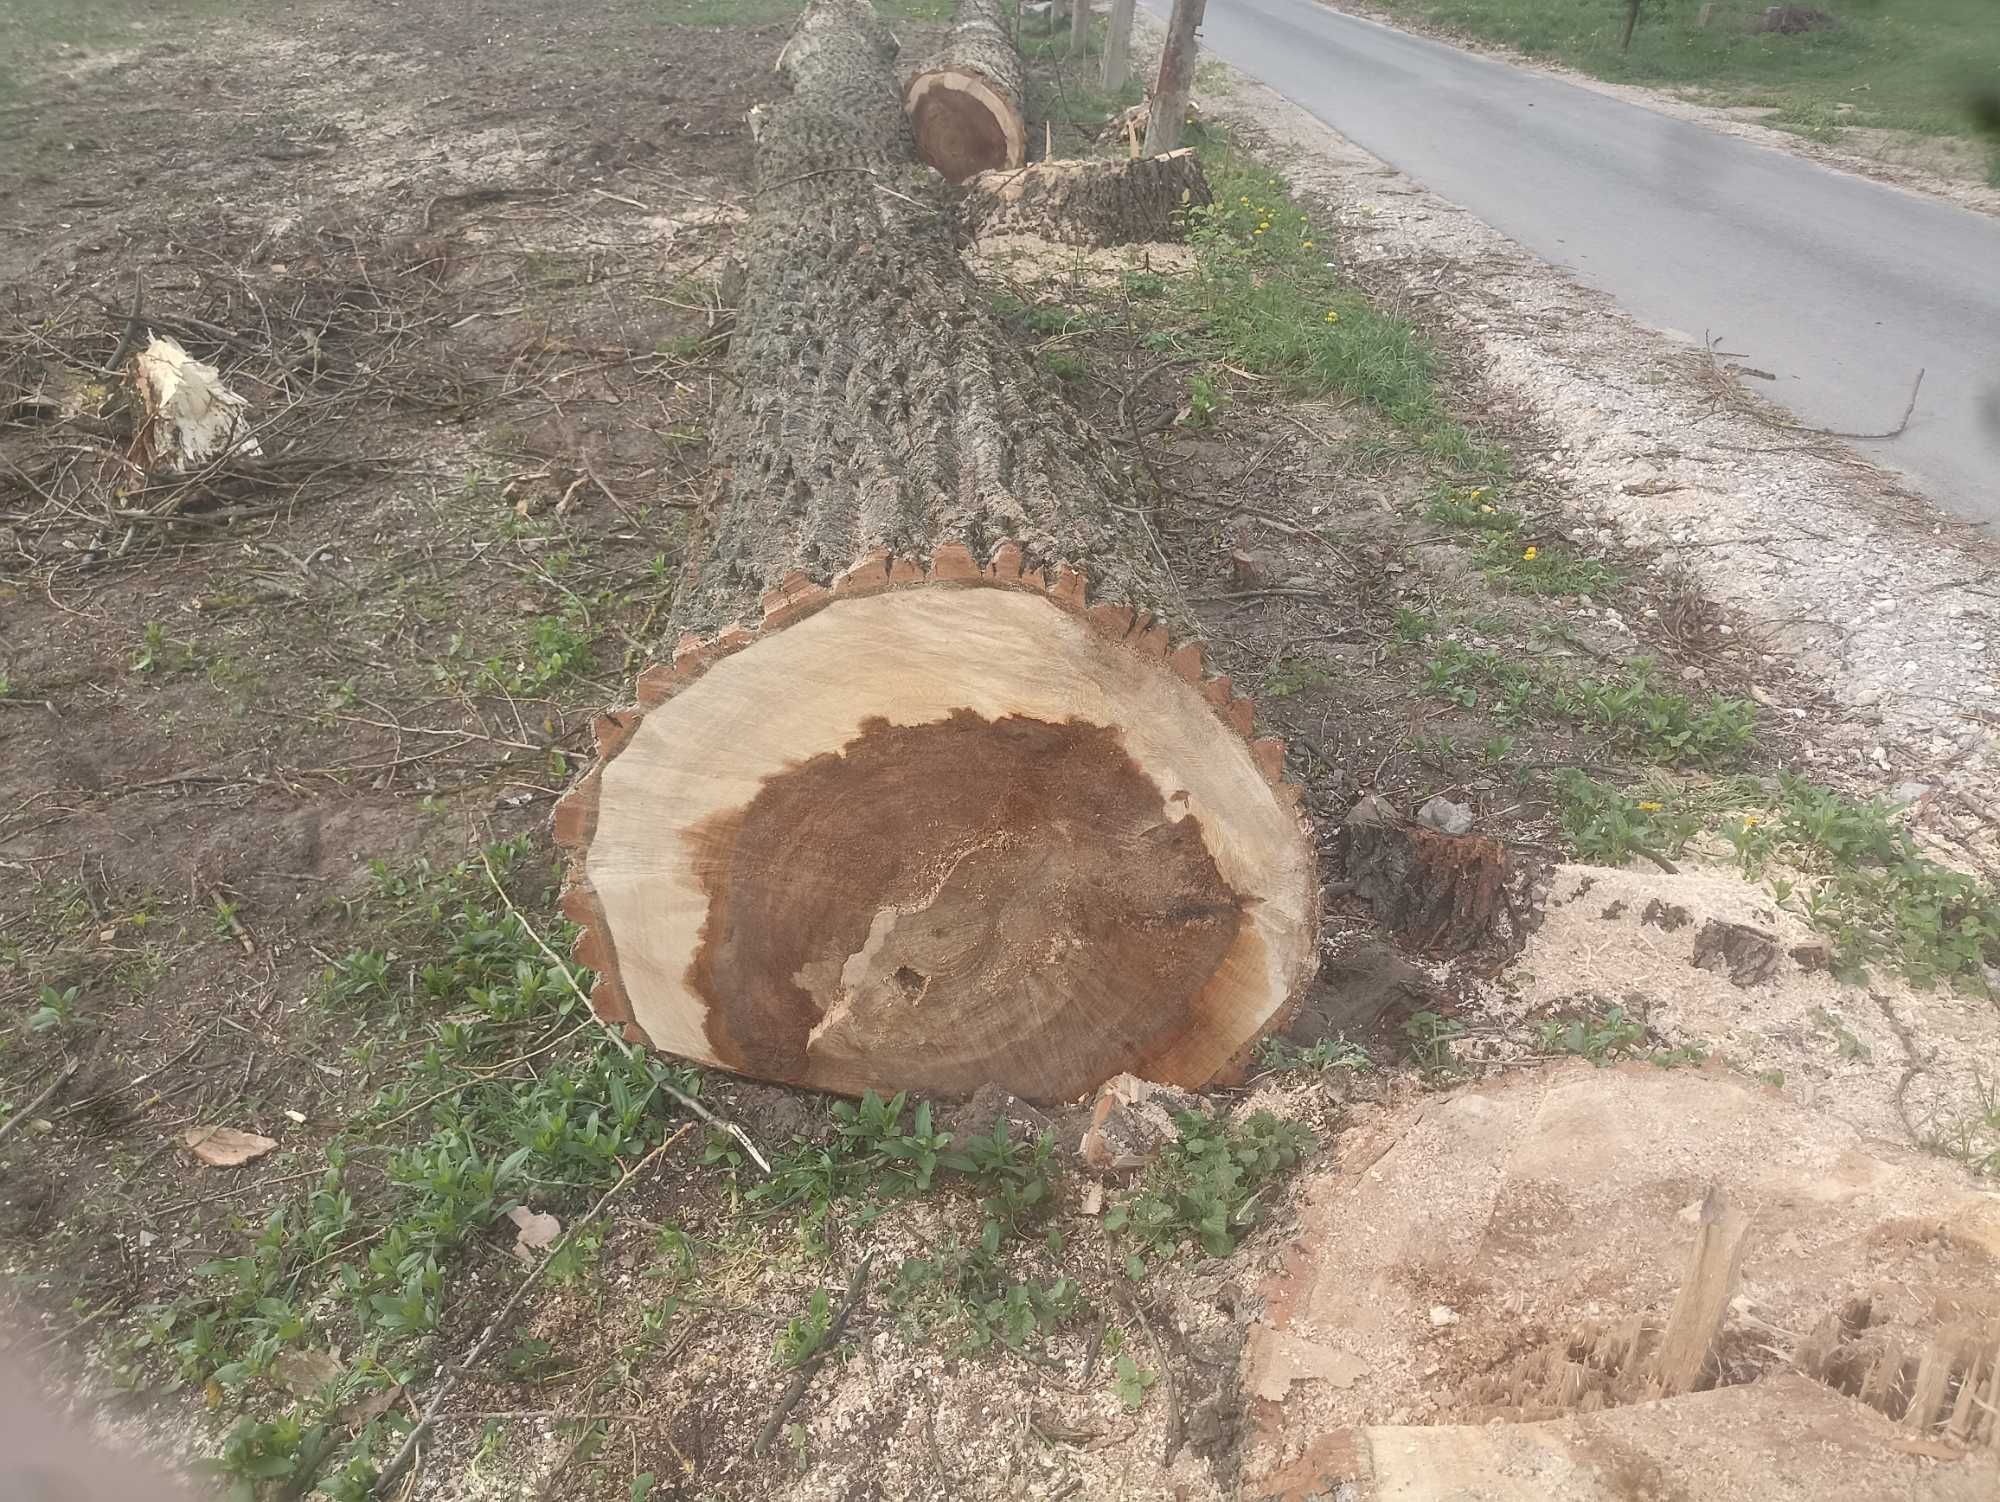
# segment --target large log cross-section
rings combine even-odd
[[[892,66],[894,44],[863,0],[812,0],[780,57],[789,92],[763,122],[727,413],[716,439],[726,469],[676,601],[674,659],[641,675],[637,705],[599,720],[599,762],[558,808],[558,835],[572,856],[565,910],[582,928],[577,955],[599,973],[594,1005],[637,1041],[752,1076],[851,1093],[868,1087],[966,1092],[990,1081],[1036,1101],[1072,1099],[1121,1070],[1196,1086],[1228,1068],[1279,1018],[1314,970],[1317,884],[1311,842],[1277,742],[1250,740],[1251,703],[1203,671],[1199,643],[1174,640],[1165,613],[1175,592],[1104,449],[996,325],[955,249],[949,190],[916,161]]]

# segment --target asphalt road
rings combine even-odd
[[[1261,80],[1382,160],[1618,302],[1643,323],[1699,341],[1708,332],[1745,363],[1778,377],[1748,384],[1814,426],[1874,433],[1897,423],[1919,368],[1927,372],[1912,423],[1899,439],[1856,446],[1909,478],[1939,506],[1965,517],[2000,523],[2000,220],[1900,191],[1552,78],[1331,10],[1311,0],[1208,0],[1202,46]],[[1164,19],[1170,0],[1141,0]]]

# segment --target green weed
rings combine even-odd
[[[1115,1360],[1112,1381],[1113,1391],[1125,1408],[1134,1412],[1142,1407],[1147,1393],[1158,1379],[1157,1373],[1140,1368],[1131,1356],[1121,1354]]]
[[[1554,1019],[1537,1024],[1538,1045],[1543,1053],[1574,1055],[1601,1066],[1618,1058],[1636,1054],[1646,1039],[1646,1027],[1627,1016],[1622,1007],[1613,1004],[1598,1015],[1588,1014]]]
[[[1159,1255],[1170,1255],[1184,1243],[1198,1244],[1209,1256],[1228,1256],[1255,1220],[1257,1196],[1265,1187],[1298,1162],[1314,1142],[1310,1130],[1260,1111],[1237,1126],[1226,1125],[1192,1111],[1175,1114],[1177,1137],[1146,1172],[1136,1196],[1111,1208],[1102,1220],[1106,1231],[1126,1236]],[[1137,1277],[1144,1263],[1136,1253],[1128,1261],[1128,1269]]]
[[[1756,725],[1753,704],[1712,694],[1700,702],[1656,682],[1650,660],[1634,659],[1616,675],[1567,677],[1546,666],[1529,667],[1509,661],[1493,650],[1474,650],[1446,640],[1425,665],[1425,691],[1468,709],[1482,706],[1502,721],[1525,721],[1553,716],[1589,724],[1604,732],[1611,748],[1671,765],[1712,766],[1735,762],[1748,748]]]
[[[1374,1067],[1365,1050],[1342,1037],[1322,1039],[1309,1045],[1300,1046],[1278,1034],[1262,1040],[1258,1048],[1258,1061],[1264,1069],[1275,1072],[1293,1072],[1300,1071],[1323,1074],[1331,1071],[1366,1072]]]
[[[1701,827],[1701,819],[1676,807],[1673,795],[1662,790],[1642,789],[1642,793],[1657,792],[1659,796],[1636,796],[1569,768],[1556,774],[1560,818],[1565,836],[1582,860],[1620,866],[1636,854],[1679,856]]]
[[[1958,989],[1988,995],[1987,965],[2000,964],[2000,893],[1975,877],[1944,866],[1921,854],[1889,805],[1873,800],[1860,803],[1791,774],[1779,773],[1779,807],[1770,819],[1748,814],[1723,831],[1752,875],[1774,854],[1802,871],[1802,883],[1783,894],[1804,917],[1834,940],[1836,975],[1862,981],[1872,963],[1887,964],[1923,988],[1943,979]]]
[[[1404,1030],[1412,1062],[1430,1079],[1442,1080],[1454,1074],[1459,1066],[1454,1043],[1465,1031],[1464,1023],[1458,1019],[1423,1009],[1405,1021]]]

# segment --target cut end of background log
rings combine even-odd
[[[748,1075],[853,1094],[867,1088],[969,1092],[988,1082],[1030,1101],[1074,1100],[1121,1071],[1191,1088],[1210,1082],[1277,1022],[1314,969],[1317,890],[1313,852],[1277,741],[1249,741],[1250,703],[1202,673],[1198,645],[1172,646],[1165,628],[1117,604],[1087,605],[1076,573],[1046,581],[1007,543],[984,569],[962,545],[940,546],[928,569],[878,555],[825,589],[799,576],[770,596],[763,628],[685,644],[672,666],[642,678],[639,709],[605,720],[602,763],[558,808],[558,836],[575,856],[567,912],[585,929],[577,955],[600,974],[595,1006],[638,1041]]]
[[[903,98],[921,158],[954,184],[985,170],[1022,166],[1026,153],[1023,67],[998,0],[962,0],[950,39],[941,53],[910,79]]]

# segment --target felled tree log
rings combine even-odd
[[[1022,62],[998,0],[959,0],[953,30],[945,48],[910,79],[903,97],[921,158],[953,182],[960,182],[986,169],[1018,167],[1025,161],[1024,74]]]
[[[1213,197],[1195,152],[1185,148],[1159,157],[1122,161],[1084,160],[1043,161],[1015,170],[982,172],[968,183],[962,216],[969,235],[1025,234],[1056,242],[1096,246],[1180,240],[1186,208],[1211,204]]]
[[[948,190],[919,165],[889,63],[894,47],[863,0],[813,0],[781,58],[790,93],[766,117],[734,353],[734,402],[716,436],[727,473],[690,549],[673,660],[641,675],[637,706],[599,721],[600,762],[558,808],[557,835],[573,855],[566,911],[584,930],[576,953],[599,974],[594,1005],[637,1041],[753,1076],[850,1093],[870,1088],[968,1092],[985,1083],[1037,1102],[1075,1099],[1120,1071],[1194,1087],[1224,1071],[1276,1022],[1315,968],[1316,886],[1312,848],[1276,741],[1251,741],[1252,705],[1202,669],[1199,643],[1176,643],[1161,612],[1175,595],[1098,444],[993,321],[956,251]]]

